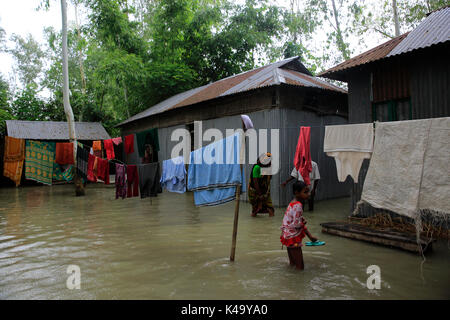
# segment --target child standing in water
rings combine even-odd
[[[283,219],[282,228],[281,226],[282,234],[280,237],[281,243],[287,247],[290,265],[295,265],[297,269],[303,270],[304,266],[301,245],[302,247],[302,240],[306,235],[312,242],[317,241],[317,238],[313,237],[307,229],[306,226],[306,221],[302,215],[303,211],[301,201],[307,200],[309,196],[309,187],[302,181],[296,181],[293,186],[294,199],[290,203],[287,208]]]

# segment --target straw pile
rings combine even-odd
[[[380,231],[388,230],[392,230],[406,233],[416,235],[416,225],[403,219],[400,217],[392,217],[388,214],[381,213],[368,217],[362,218],[353,216],[348,218],[348,222],[360,224]],[[450,231],[448,227],[447,221],[441,221],[439,224],[433,221],[430,223],[422,222],[422,230],[420,235],[430,239],[450,239]]]

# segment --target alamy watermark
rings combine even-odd
[[[367,288],[371,290],[376,289],[381,289],[381,270],[379,266],[377,265],[369,265],[371,266],[367,267],[366,273],[370,275],[367,280],[366,282]]]
[[[244,164],[246,163],[253,164],[257,163],[258,156],[269,151],[268,146],[269,134],[270,132],[270,142],[271,164],[270,171],[272,175],[278,173],[280,166],[280,148],[279,129],[249,129],[245,131],[242,129],[225,129],[225,136],[227,138],[239,132],[241,139],[241,150],[239,150],[237,159],[229,156],[235,154],[234,145],[230,139],[226,140],[226,145],[225,152],[223,145],[216,143],[224,138],[222,131],[216,128],[209,128],[203,132],[203,123],[200,121],[194,121],[194,151],[203,147],[203,141],[206,145],[210,144],[209,147],[203,149],[203,153],[197,153],[193,159],[195,165],[204,163],[209,164],[237,164],[235,163]],[[178,128],[171,133],[171,142],[177,142],[171,151],[171,159],[181,156],[183,156],[185,164],[190,164],[191,160],[190,158],[192,139],[190,132],[186,129],[182,128]],[[246,138],[248,141],[248,163],[247,160],[247,153],[242,146]],[[224,157],[224,151],[227,156]]]
[[[81,289],[81,271],[79,266],[77,265],[69,265],[67,268],[66,273],[70,275],[67,279],[66,284],[66,285],[69,290],[77,289]]]

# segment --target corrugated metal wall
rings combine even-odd
[[[446,55],[441,54],[429,55],[423,57],[420,62],[416,62],[411,72],[411,89],[412,111],[413,119],[418,119],[438,117],[445,117],[450,116],[450,63],[448,57],[448,51],[446,51]],[[447,50],[449,50],[450,46],[447,46]]]
[[[248,113],[256,129],[268,129],[267,144],[268,151],[280,156],[280,172],[272,177],[271,192],[272,200],[275,206],[286,206],[292,199],[292,183],[283,189],[280,184],[288,178],[293,167],[293,161],[299,133],[300,126],[311,126],[311,149],[312,159],[318,163],[321,179],[318,187],[316,199],[319,200],[345,196],[349,196],[351,185],[348,180],[342,184],[338,182],[334,159],[327,156],[323,153],[324,126],[328,125],[348,123],[346,119],[338,116],[319,116],[312,112],[275,108],[262,111]],[[225,138],[226,129],[236,129],[242,127],[240,115],[202,121],[203,134],[209,128],[219,129]],[[183,125],[158,129],[160,146],[159,159],[163,160],[171,158],[171,150],[179,142],[171,140],[171,135],[174,130],[180,128],[187,128]],[[279,133],[280,141],[280,150],[272,150],[270,129],[276,129],[282,127]],[[246,179],[248,184],[249,173],[253,165],[247,163],[244,167]],[[138,157],[129,159],[129,163],[139,163]],[[243,194],[242,200],[247,201],[247,194]],[[257,156],[264,151],[258,148]],[[245,154],[248,163],[249,155]],[[202,144],[207,145],[208,141]]]
[[[363,123],[372,122],[372,111],[370,95],[371,95],[371,89],[370,72],[366,71],[367,72],[360,72],[352,74],[349,78],[348,86],[349,90],[349,94],[348,98],[349,104],[349,123],[355,124],[356,123]]]
[[[346,196],[350,195],[351,182],[347,179],[345,183],[340,183],[337,179],[337,173],[334,158],[327,156],[323,151],[323,145],[325,126],[328,125],[347,124],[347,119],[337,116],[319,116],[315,113],[306,111],[287,109],[281,109],[281,118],[282,128],[280,133],[281,147],[281,159],[280,180],[278,184],[288,179],[293,168],[295,152],[301,126],[311,126],[311,138],[310,147],[312,160],[317,163],[321,177],[317,190],[316,199],[320,200]],[[286,205],[293,199],[292,184],[284,188],[280,187],[280,205]]]

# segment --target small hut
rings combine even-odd
[[[41,121],[30,121],[6,120],[6,136],[28,140],[35,140],[51,142],[68,142],[69,140],[68,126],[67,122]],[[91,146],[93,140],[103,140],[111,138],[101,123],[85,122],[76,122],[75,125],[77,137],[77,141]],[[0,164],[0,170],[2,174],[0,180],[0,186],[14,186],[13,182],[3,176],[3,164],[4,142],[4,138],[0,137],[0,153],[1,157]],[[22,175],[22,181],[25,179]]]

